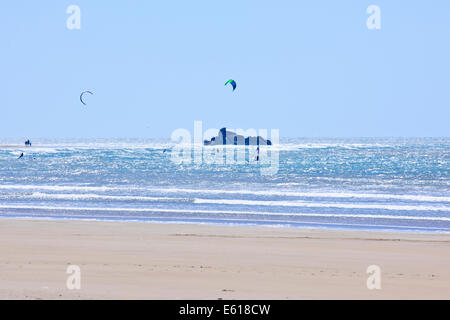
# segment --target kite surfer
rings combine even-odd
[[[20,156],[17,158],[19,159],[23,158],[24,154],[23,151]]]
[[[248,159],[246,160],[248,164],[251,161],[259,161],[259,152],[260,154],[259,144],[257,148],[255,151],[252,156],[249,155],[249,159]],[[254,159],[253,156],[254,155],[255,155],[256,152],[256,155]],[[250,160],[251,157],[252,158],[252,160]]]

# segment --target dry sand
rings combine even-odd
[[[253,227],[239,227],[111,222],[23,220],[0,219],[0,299],[248,299],[450,299],[450,235],[435,235],[349,231],[334,231]],[[81,269],[81,290],[69,290],[66,286],[67,275],[66,270],[69,265],[78,265]],[[366,284],[368,276],[366,270],[369,265],[378,265],[381,269],[381,290],[368,290]]]

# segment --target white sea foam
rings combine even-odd
[[[323,203],[299,201],[270,201],[248,200],[222,199],[195,199],[193,203],[204,204],[215,204],[238,205],[261,206],[275,206],[298,207],[321,208],[337,208],[360,209],[371,209],[394,210],[402,210],[431,211],[450,211],[450,207],[440,206],[409,205],[375,204],[351,203]]]
[[[37,199],[60,200],[101,200],[124,201],[143,201],[154,202],[159,201],[182,202],[193,202],[195,199],[185,198],[163,197],[139,196],[124,196],[110,195],[88,194],[74,194],[48,193],[34,192],[30,194],[16,195],[12,197],[23,197],[27,199]],[[0,195],[0,199],[1,198],[6,196],[4,195]],[[11,197],[9,194],[7,197]]]
[[[68,186],[62,185],[0,185],[0,189],[17,190],[36,190],[59,191],[105,191],[103,192],[114,190],[123,190],[136,189],[134,188],[130,188],[126,187],[122,188],[118,187],[112,187],[100,186],[96,187],[90,186],[74,186],[66,185]]]
[[[301,213],[274,212],[242,211],[216,210],[178,209],[141,208],[137,208],[95,207],[75,207],[53,206],[40,206],[18,205],[0,205],[0,209],[48,210],[55,211],[97,211],[120,212],[165,213],[210,214],[246,215],[279,216],[311,217],[356,218],[388,219],[397,220],[413,220],[436,221],[450,221],[450,217],[436,216],[431,217],[421,216],[410,216],[404,215],[398,216],[394,215],[360,214],[345,214]]]
[[[86,186],[42,185],[0,185],[0,189],[19,190],[36,190],[59,191],[105,192],[110,191],[123,191],[136,190],[152,192],[167,193],[211,194],[253,195],[262,196],[282,196],[293,197],[334,198],[377,199],[393,199],[409,201],[430,202],[450,202],[450,197],[444,196],[415,195],[407,194],[388,194],[370,193],[328,192],[303,192],[291,191],[269,190],[229,190],[207,189],[194,189],[172,188],[155,188],[133,187],[119,187],[97,186]]]
[[[237,194],[250,195],[273,196],[311,197],[320,198],[338,198],[383,199],[411,200],[415,201],[438,202],[450,202],[450,197],[438,196],[416,195],[405,195],[383,194],[356,193],[322,192],[304,192],[290,191],[268,190],[212,190],[214,189],[205,190],[172,188],[170,189],[151,189],[171,193],[193,193],[216,194]]]
[[[380,204],[352,203],[338,203],[308,202],[300,200],[294,201],[279,201],[257,200],[231,199],[215,199],[193,198],[156,197],[148,196],[124,196],[110,195],[88,194],[51,194],[35,192],[31,194],[15,195],[15,197],[26,197],[26,199],[71,200],[100,200],[123,201],[137,201],[154,202],[158,201],[177,202],[192,202],[196,204],[236,205],[255,206],[295,207],[322,208],[336,208],[359,209],[370,209],[418,211],[450,211],[450,207],[442,206],[408,205]],[[0,195],[0,198],[4,198],[5,196]]]

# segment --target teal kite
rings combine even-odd
[[[229,80],[225,83],[225,87],[227,84],[231,84],[233,88],[233,92],[235,90],[237,85],[235,81],[231,79]]]

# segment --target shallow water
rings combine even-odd
[[[16,140],[0,140],[0,146],[8,145],[17,147],[0,148],[0,216],[5,217],[139,221],[173,223],[200,223],[322,228],[432,232],[450,232],[450,138],[405,139],[282,139],[281,144],[273,147],[262,147],[263,155],[266,148],[278,152],[278,171],[272,175],[264,175],[261,170],[269,164],[254,161],[255,147],[246,149],[246,160],[241,163],[206,163],[202,161],[178,164],[172,161],[171,143],[163,140],[33,140],[32,148],[18,147],[24,142]],[[221,157],[228,151],[216,147],[207,149],[206,153]],[[24,159],[16,160],[22,151],[25,155]]]

